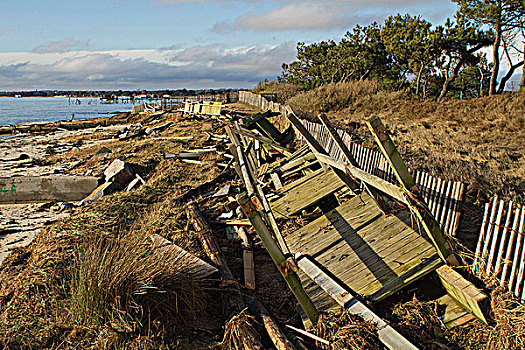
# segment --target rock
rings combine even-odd
[[[120,186],[124,186],[131,182],[134,177],[133,173],[130,167],[123,161],[119,159],[115,159],[105,170],[104,173],[106,182],[114,182]]]
[[[95,154],[105,154],[113,152],[108,148],[106,147],[101,147],[100,149],[95,152]]]

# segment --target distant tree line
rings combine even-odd
[[[110,99],[120,97],[130,97],[134,98],[138,96],[144,95],[152,99],[157,99],[166,96],[180,97],[183,96],[197,96],[218,94],[237,90],[233,89],[204,89],[198,90],[178,89],[176,90],[87,90],[83,91],[61,90],[45,90],[23,91],[0,91],[0,96],[7,97],[13,97],[17,96],[24,97],[43,97],[68,96],[77,98],[80,97],[95,97],[105,99]]]
[[[297,61],[282,65],[282,72],[277,81],[297,84],[308,90],[325,84],[372,78],[379,80],[387,87],[395,89],[409,89],[418,97],[442,99],[447,96],[472,97],[502,93],[510,78],[524,63],[524,46],[525,0],[452,0],[459,5],[453,20],[448,18],[443,25],[435,26],[419,16],[397,14],[386,19],[382,25],[375,23],[365,26],[355,26],[338,42],[330,40],[311,44],[297,43]],[[502,61],[506,61],[508,69],[504,77],[499,77]],[[490,64],[482,49],[493,46]],[[525,73],[518,88],[523,89],[525,84]]]

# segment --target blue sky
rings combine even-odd
[[[0,4],[0,90],[67,89],[171,89],[184,88],[253,87],[259,80],[275,78],[280,72],[280,64],[294,60],[296,43],[300,41],[309,42],[341,38],[345,32],[357,24],[365,25],[375,21],[381,22],[390,15],[398,13],[420,14],[437,25],[455,13],[455,5],[447,0],[338,0],[316,1],[308,0],[240,1],[226,0],[208,1],[192,0],[102,0],[80,1],[36,0],[4,1]]]

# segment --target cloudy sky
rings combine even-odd
[[[0,90],[69,89],[171,89],[184,88],[253,87],[258,81],[275,78],[280,72],[281,63],[294,60],[297,41],[310,42],[331,39],[339,39],[356,24],[366,25],[374,21],[382,21],[391,14],[400,13],[419,14],[437,25],[455,13],[455,5],[448,0],[330,0],[324,1],[302,0],[276,0],[268,1],[246,0],[92,0],[88,1],[38,0],[1,1],[0,8]]]

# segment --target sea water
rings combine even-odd
[[[44,121],[56,121],[71,120],[74,113],[74,119],[82,119],[99,117],[103,117],[114,114],[131,110],[131,104],[102,104],[98,98],[73,98],[61,97],[39,98],[7,98],[0,98],[0,125],[17,125],[25,123]]]

